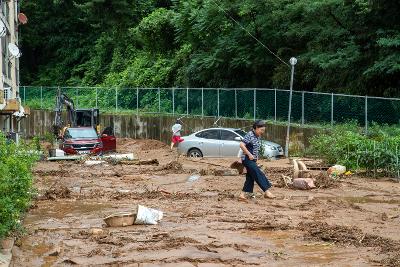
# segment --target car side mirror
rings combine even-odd
[[[242,141],[242,138],[240,137],[235,137],[234,140],[237,141]]]

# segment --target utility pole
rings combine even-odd
[[[290,90],[289,101],[288,120],[287,133],[286,137],[285,152],[285,157],[289,158],[289,150],[290,136],[291,116],[292,97],[293,93],[293,87],[294,77],[295,65],[297,64],[297,60],[294,56],[290,59],[291,71]]]

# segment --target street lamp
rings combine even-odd
[[[293,90],[294,74],[294,70],[295,66],[297,63],[297,59],[294,57],[292,57],[289,62],[290,62],[291,67],[291,71],[290,90],[289,101],[288,120],[287,133],[286,137],[285,152],[285,156],[288,157],[289,155],[289,142],[291,119],[291,112],[292,100]]]

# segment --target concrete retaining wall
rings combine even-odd
[[[114,128],[116,136],[121,138],[125,137],[139,139],[152,139],[159,140],[166,143],[170,143],[171,133],[171,126],[175,123],[176,117],[164,115],[140,115],[138,118],[135,113],[130,115],[116,114],[101,114],[101,124],[102,128],[109,126]],[[30,137],[37,136],[41,136],[51,131],[51,127],[54,119],[54,112],[46,110],[32,110],[31,115],[21,122],[21,128],[25,136]],[[212,127],[215,118],[192,117],[183,119],[184,124],[183,129],[185,135],[205,128]],[[266,134],[264,139],[275,142],[283,146],[285,142],[286,132],[286,126],[282,125],[268,124],[266,128]],[[312,135],[316,133],[316,129],[308,128],[293,127],[291,131],[291,139],[301,147],[307,147],[309,144],[308,140]],[[221,119],[218,124],[223,127],[242,128],[246,131],[250,130],[253,121],[249,120]]]

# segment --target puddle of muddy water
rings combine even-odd
[[[262,230],[258,231],[253,231],[249,233],[244,233],[248,236],[256,237],[271,242],[273,249],[268,251],[273,254],[278,255],[282,255],[280,259],[285,261],[288,266],[296,265],[305,266],[323,266],[335,263],[341,263],[351,266],[357,265],[357,262],[350,263],[349,260],[354,253],[353,249],[344,249],[336,247],[333,244],[321,242],[313,243],[308,243],[302,239],[302,233],[296,230],[284,231],[267,231]]]
[[[112,207],[112,203],[85,202],[76,201],[51,201],[53,202],[40,203],[38,208],[31,211],[24,220],[24,224],[32,224],[41,221],[51,219],[62,219],[69,216],[77,215],[80,217],[85,214],[89,213],[93,217],[98,217],[99,213],[104,210],[108,209]]]

